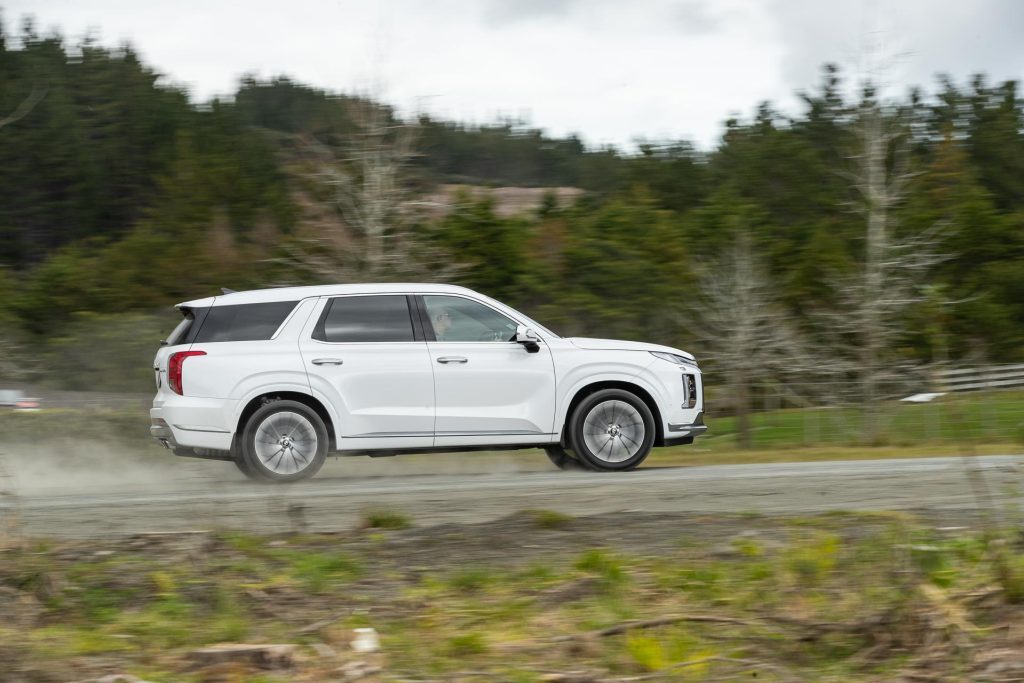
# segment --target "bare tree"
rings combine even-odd
[[[769,383],[784,391],[790,391],[785,378],[812,370],[816,365],[794,322],[779,300],[768,273],[756,257],[748,231],[741,228],[731,248],[719,261],[704,269],[699,281],[698,312],[691,326],[708,348],[706,356],[727,378],[736,411],[738,439],[740,447],[748,448],[751,444],[751,389],[758,383]]]
[[[449,277],[457,270],[419,233],[422,223],[419,207],[408,187],[406,173],[413,154],[415,131],[411,125],[392,119],[389,110],[368,98],[350,102],[350,114],[357,129],[340,151],[322,142],[312,141],[308,147],[315,169],[313,177],[326,200],[323,205],[309,208],[313,218],[307,221],[307,233],[301,241],[292,247],[289,262],[312,274],[316,279],[329,282],[370,281],[407,278],[438,279]]]
[[[857,361],[859,396],[865,414],[864,437],[871,442],[877,437],[882,383],[898,377],[902,369],[894,365],[887,356],[896,338],[904,331],[900,314],[905,307],[924,299],[924,278],[932,267],[945,259],[938,248],[947,230],[946,223],[937,223],[920,233],[896,237],[896,208],[904,201],[908,185],[915,175],[908,168],[905,130],[898,112],[889,113],[871,97],[865,97],[854,124],[858,149],[847,177],[857,198],[850,205],[866,221],[864,260],[860,272],[837,282],[840,310],[824,316],[825,326],[834,339],[844,337],[853,344]]]

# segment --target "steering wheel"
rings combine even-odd
[[[501,333],[496,331],[489,331],[491,330],[485,332],[480,335],[478,341],[484,342],[501,341]]]

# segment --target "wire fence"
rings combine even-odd
[[[870,407],[859,401],[824,397],[856,397],[859,387],[850,382],[824,386],[820,382],[757,386],[752,389],[749,420],[751,443],[756,448],[785,447],[875,445],[907,446],[937,444],[1005,444],[1024,445],[1024,386],[1000,389],[984,389],[972,391],[934,391],[935,385],[920,385],[917,392],[905,382],[880,385],[878,393],[881,398]],[[707,418],[712,427],[709,439],[735,440],[739,427],[737,408],[726,386],[708,391]]]

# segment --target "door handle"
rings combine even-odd
[[[468,359],[464,357],[454,356],[446,356],[437,358],[437,362],[443,364],[455,363],[458,364],[464,364],[468,362]]]
[[[343,359],[331,358],[319,358],[311,361],[315,365],[343,365]]]

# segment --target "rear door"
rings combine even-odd
[[[404,294],[362,294],[322,298],[300,340],[301,354],[314,396],[333,406],[337,419],[338,449],[345,450],[430,447],[433,441],[434,389],[431,363],[418,318],[414,321],[411,310],[412,297]]]

